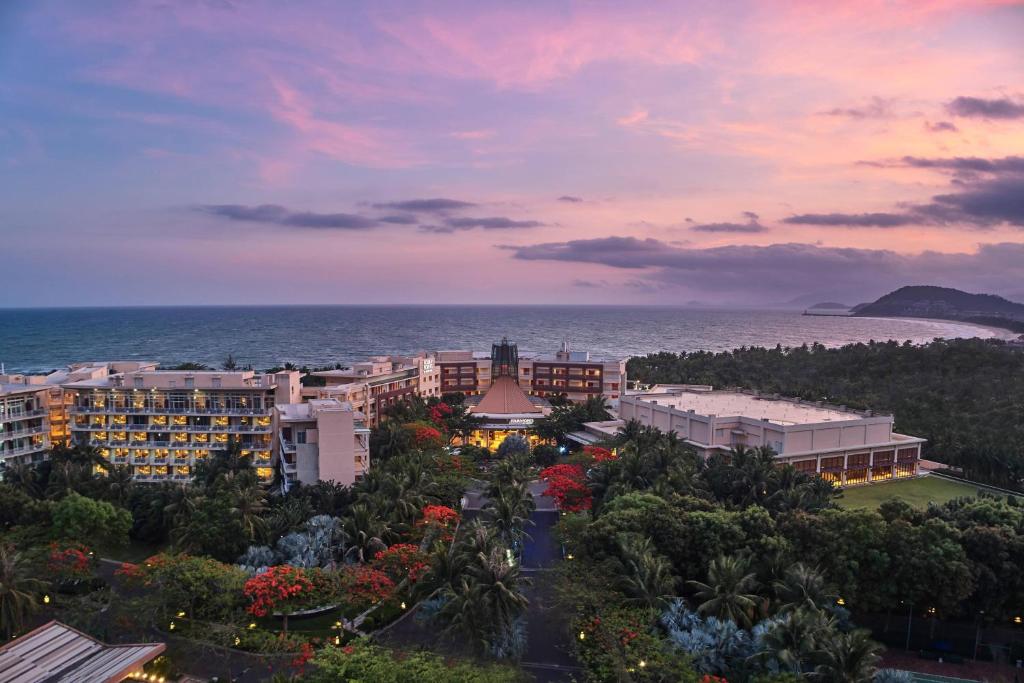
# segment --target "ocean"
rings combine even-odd
[[[201,307],[0,309],[0,360],[9,372],[38,372],[58,368],[75,361],[145,359],[169,365],[190,361],[219,367],[229,353],[240,363],[261,370],[288,362],[312,366],[355,361],[371,355],[446,349],[490,350],[490,345],[506,336],[524,351],[554,352],[565,338],[573,349],[611,356],[640,355],[660,351],[726,350],[743,346],[796,346],[817,341],[829,347],[871,340],[911,340],[917,344],[939,338],[999,336],[999,331],[967,324],[930,320],[804,316],[796,311],[710,310],[660,307],[582,306],[302,306],[240,307]]]

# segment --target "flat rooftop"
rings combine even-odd
[[[670,393],[652,393],[636,395],[637,400],[670,406],[684,412],[692,410],[697,414],[705,416],[728,417],[745,417],[758,420],[767,420],[773,423],[783,425],[811,424],[834,421],[847,421],[860,419],[864,416],[857,411],[817,405],[786,398],[775,398],[725,390],[706,391],[674,391]]]
[[[352,407],[350,403],[332,399],[314,399],[307,402],[294,404],[276,404],[281,421],[287,422],[315,420],[317,413],[323,410],[351,411]]]
[[[30,393],[36,393],[50,389],[53,385],[39,384],[30,385],[14,383],[0,383],[0,396],[23,394]]]

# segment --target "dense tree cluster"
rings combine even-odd
[[[898,431],[926,438],[925,456],[963,469],[968,478],[1024,491],[1024,422],[1021,418],[1024,393],[1024,351],[998,340],[960,339],[936,341],[925,345],[890,342],[859,343],[832,349],[819,345],[790,348],[742,348],[725,352],[660,353],[631,359],[627,365],[630,379],[644,384],[667,383],[709,384],[720,387],[736,386],[895,414]]]
[[[1024,507],[1013,497],[964,498],[920,510],[894,499],[877,510],[847,510],[835,506],[832,486],[814,476],[776,465],[771,450],[738,448],[730,457],[711,457],[706,463],[670,434],[630,422],[621,430],[615,445],[619,457],[590,463],[585,477],[593,499],[592,510],[563,518],[559,531],[572,561],[564,563],[563,604],[576,611],[580,656],[602,681],[636,668],[641,659],[654,681],[669,674],[652,670],[673,648],[689,656],[698,672],[742,682],[780,673],[827,680],[869,681],[874,674],[879,647],[850,623],[850,615],[910,610],[933,618],[959,617],[970,620],[983,611],[988,619],[1009,624],[1024,603],[1024,580],[1014,568],[1024,561]],[[622,640],[623,631],[638,634]]]

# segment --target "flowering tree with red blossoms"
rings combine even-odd
[[[394,582],[399,582],[407,578],[410,583],[415,583],[428,568],[427,555],[421,551],[417,545],[406,543],[398,543],[377,554],[373,561],[374,568],[381,570]]]
[[[417,526],[425,530],[425,536],[437,538],[445,542],[452,540],[455,528],[458,524],[460,519],[459,513],[450,507],[441,505],[427,505],[421,510],[422,518],[417,522]]]
[[[89,549],[85,546],[76,542],[62,545],[55,542],[50,544],[50,550],[47,560],[47,570],[54,579],[60,581],[73,581],[91,578],[93,561]]]
[[[446,419],[453,413],[452,408],[446,403],[440,402],[429,408],[428,415],[430,421],[437,425],[439,429],[447,429]]]
[[[600,463],[615,459],[617,457],[610,450],[595,446],[584,446],[583,451],[585,454],[591,458],[593,463]]]
[[[300,608],[313,591],[314,585],[302,568],[284,565],[270,567],[267,571],[252,577],[244,584],[244,593],[252,601],[247,611],[257,617],[264,617],[274,611],[284,613],[284,631],[287,632],[287,614]]]
[[[540,473],[540,479],[547,483],[547,487],[542,495],[550,497],[554,499],[559,510],[566,512],[581,512],[591,509],[592,503],[591,493],[585,482],[585,474],[582,466],[570,464],[557,464],[544,469]]]
[[[445,439],[441,431],[433,426],[420,422],[415,422],[404,425],[411,435],[412,441],[415,447],[422,449],[439,448],[444,445]]]
[[[343,587],[347,602],[360,610],[367,608],[391,597],[395,589],[395,583],[381,570],[363,565],[354,565],[344,568],[341,576]]]

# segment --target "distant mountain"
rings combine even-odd
[[[955,289],[932,286],[907,286],[885,295],[872,303],[860,304],[853,309],[856,316],[895,317],[912,317],[946,319],[999,327],[1024,333],[1024,305],[992,294],[973,294]]]
[[[840,303],[832,302],[824,302],[815,304],[809,307],[809,309],[846,309],[850,308],[848,305]]]

